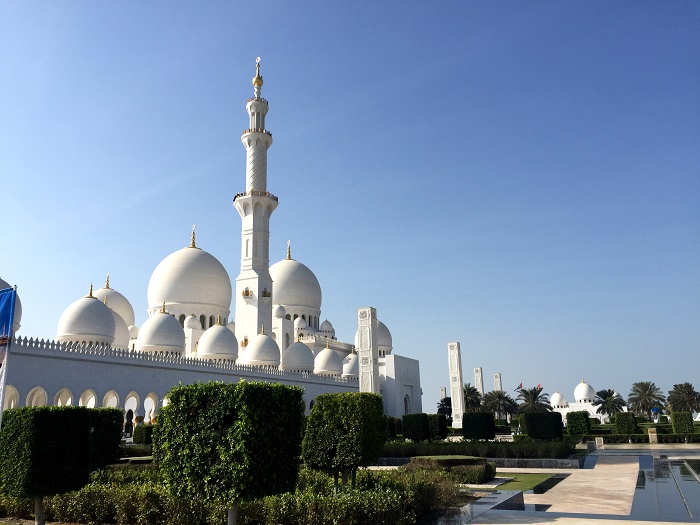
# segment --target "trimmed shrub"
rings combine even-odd
[[[495,426],[493,413],[487,412],[470,412],[463,414],[462,425],[463,423],[462,431],[464,439],[473,440],[495,439]]]
[[[636,419],[633,413],[629,412],[621,412],[616,414],[614,419],[615,427],[616,432],[621,435],[629,436],[638,432],[638,429],[636,423]]]
[[[144,424],[135,427],[133,435],[133,443],[139,445],[151,445],[154,425],[148,424]]]
[[[120,456],[120,444],[122,437],[123,413],[122,409],[112,408],[95,408],[89,409],[90,441],[90,466],[91,470],[102,469],[118,460]]]
[[[577,411],[573,412],[566,413],[566,427],[569,434],[577,437],[592,433],[591,432],[590,420],[586,411]]]
[[[694,434],[694,427],[693,423],[692,414],[688,412],[671,412],[671,421],[674,433],[683,435]]]
[[[403,438],[416,442],[426,441],[430,439],[430,426],[427,414],[421,413],[423,414],[407,414],[402,417]]]
[[[382,455],[386,457],[400,457],[409,458],[415,456],[435,456],[454,455],[473,456],[487,458],[562,458],[570,456],[575,451],[575,445],[571,440],[555,441],[534,441],[526,437],[524,441],[508,442],[476,442],[472,441],[452,442],[410,443],[386,443]]]
[[[533,439],[548,440],[557,439],[561,439],[563,432],[563,427],[561,414],[557,412],[530,412],[521,415],[524,416],[527,431],[527,435]]]
[[[402,422],[401,418],[397,418],[389,416],[386,416],[387,428],[387,437],[390,439],[394,439],[403,433],[402,428]]]
[[[430,431],[430,440],[446,439],[448,434],[447,423],[447,419],[445,414],[429,414],[428,416]]]
[[[457,466],[482,465],[487,461],[483,458],[471,456],[415,456],[410,458],[410,462],[412,465],[421,466],[427,468],[451,468]]]

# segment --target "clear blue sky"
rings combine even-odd
[[[489,390],[493,372],[502,372],[505,390],[541,383],[550,395],[558,388],[570,401],[582,376],[596,389],[615,388],[626,396],[633,381],[652,380],[666,391],[676,382],[700,383],[700,66],[700,5],[696,2],[281,2],[79,2],[2,2],[0,9],[0,173],[5,221],[0,277],[18,286],[24,308],[21,335],[53,338],[61,311],[111,272],[111,285],[131,299],[140,325],[146,318],[146,289],[152,270],[166,255],[188,244],[192,223],[197,225],[198,244],[218,258],[235,280],[239,266],[240,220],[231,203],[235,193],[244,189],[245,153],[240,141],[256,56],[262,56],[263,94],[271,103],[267,122],[275,141],[269,153],[269,189],[281,199],[271,223],[271,261],[282,259],[290,238],[294,257],[314,270],[323,288],[322,316],[333,322],[341,339],[352,341],[357,307],[373,305],[393,333],[394,352],[421,360],[424,411],[434,411],[441,386],[447,385],[446,342],[461,341],[466,380],[472,382],[472,368],[482,365]]]

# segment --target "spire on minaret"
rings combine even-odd
[[[196,248],[195,237],[195,231],[196,225],[193,225],[192,228],[191,238],[191,242],[190,247],[192,248]]]
[[[254,86],[254,90],[255,98],[257,99],[261,98],[261,89],[263,84],[263,80],[260,74],[260,57],[256,57],[256,75],[253,79],[252,82]]]
[[[291,242],[292,241],[288,240],[287,245],[287,251],[286,258],[287,260],[291,260]]]
[[[110,276],[109,271],[107,274],[105,287],[106,289],[110,289]]]

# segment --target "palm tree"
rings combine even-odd
[[[532,388],[520,388],[517,400],[520,401],[518,407],[518,411],[522,413],[529,412],[534,412],[551,411],[552,407],[549,403],[548,394],[542,394],[543,389],[540,387],[534,387]]]
[[[597,407],[596,413],[607,415],[613,415],[624,411],[624,409],[627,405],[623,398],[613,389],[605,389],[600,391],[596,392],[596,397],[592,404]]]
[[[463,390],[464,394],[464,412],[478,412],[481,407],[481,395],[476,387],[472,386],[468,383],[465,383]]]
[[[700,394],[696,391],[691,383],[685,382],[687,383],[675,384],[668,395],[668,402],[672,412],[689,412],[691,413],[700,411]]]
[[[438,403],[437,410],[436,414],[444,414],[448,420],[448,424],[452,422],[452,414],[451,397],[445,397]]]
[[[652,381],[641,381],[633,384],[628,398],[628,402],[633,412],[637,415],[644,415],[647,419],[651,419],[652,411],[653,407],[662,410],[666,402],[666,399],[661,390]]]
[[[482,403],[483,408],[491,412],[493,412],[498,419],[506,419],[517,410],[517,404],[510,395],[501,390],[497,390],[495,391],[488,392],[483,396]]]

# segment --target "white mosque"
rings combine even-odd
[[[596,392],[594,388],[583,380],[574,388],[574,397],[575,401],[572,403],[568,403],[565,397],[557,390],[550,398],[550,404],[554,412],[559,412],[562,416],[564,423],[566,422],[566,414],[570,412],[580,411],[584,411],[588,412],[590,418],[598,418],[602,424],[610,423],[610,419],[608,415],[597,413],[598,407],[592,403],[596,400]],[[614,395],[620,396],[619,392]],[[627,411],[627,407],[622,410]]]
[[[165,257],[154,270],[147,287],[148,319],[137,328],[133,309],[127,298],[110,286],[109,275],[104,286],[71,303],[59,318],[55,340],[47,341],[14,335],[8,363],[3,407],[51,405],[115,406],[129,410],[149,421],[167,401],[167,391],[180,382],[258,380],[281,382],[304,387],[307,412],[317,395],[328,392],[352,392],[361,388],[357,333],[354,343],[340,342],[330,321],[321,321],[322,291],[316,276],[307,266],[293,259],[288,242],[286,258],[270,266],[269,255],[270,217],[278,205],[278,198],[267,190],[267,153],[273,139],[265,124],[269,102],[260,96],[263,84],[259,62],[253,79],[254,95],[246,104],[250,124],[241,136],[246,152],[246,190],[234,196],[234,205],[242,219],[240,272],[234,286],[225,267],[214,256],[196,245],[194,227],[189,245]],[[398,416],[422,411],[419,361],[393,354],[392,337],[387,327],[377,319],[372,347],[378,366],[380,390],[387,415]],[[15,335],[20,329],[22,310],[18,297],[14,327]],[[0,290],[10,286],[0,278]]]

